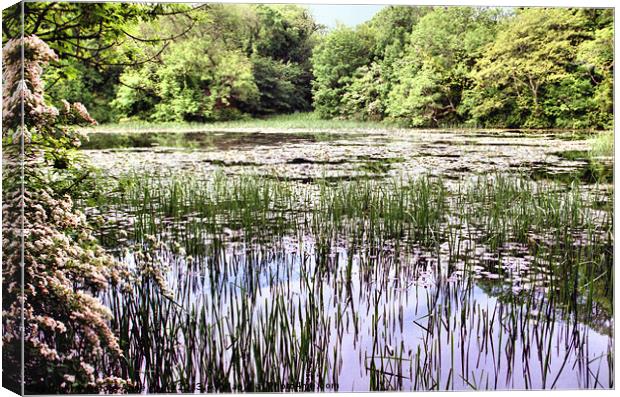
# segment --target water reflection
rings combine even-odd
[[[553,283],[548,271],[528,268],[529,258],[503,254],[499,260],[484,249],[477,249],[471,260],[454,266],[421,249],[404,250],[393,245],[354,248],[343,242],[327,249],[308,236],[300,239],[287,237],[268,245],[239,243],[212,243],[213,254],[190,259],[161,246],[153,261],[169,266],[167,280],[175,294],[169,309],[178,313],[172,333],[167,335],[184,341],[175,346],[174,359],[166,365],[179,364],[175,377],[188,380],[179,386],[179,391],[236,390],[281,390],[288,384],[303,390],[325,390],[327,386],[343,391],[366,390],[386,390],[570,388],[609,387],[612,374],[608,359],[613,347],[608,314],[603,314],[607,326],[602,334],[557,308],[549,288]],[[134,344],[130,356],[137,361],[145,391],[171,391],[171,385],[152,386],[161,382],[161,374],[150,367],[148,347]],[[535,288],[515,290],[523,282],[531,283]],[[129,253],[121,259],[136,263],[135,254]],[[132,303],[124,302],[114,310],[126,310]],[[135,292],[144,298],[154,290]],[[507,269],[501,277],[496,276],[500,267]],[[224,372],[213,378],[214,368]]]

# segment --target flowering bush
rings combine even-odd
[[[22,381],[25,393],[83,392],[122,392],[129,383],[121,377],[121,351],[116,338],[108,324],[111,314],[95,295],[113,283],[119,283],[126,271],[97,244],[83,214],[73,208],[73,202],[62,186],[73,185],[73,170],[80,167],[72,151],[79,146],[82,136],[71,126],[95,123],[82,104],[63,101],[61,109],[45,104],[41,77],[43,64],[57,59],[55,53],[36,36],[8,40],[4,48],[3,137],[3,309],[3,352],[5,385],[20,392]],[[23,361],[24,379],[21,374],[22,337],[24,353]]]

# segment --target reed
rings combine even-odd
[[[610,322],[613,314],[613,193],[603,187],[533,181],[522,175],[496,174],[453,183],[429,175],[416,179],[358,180],[335,183],[325,179],[306,184],[253,175],[231,176],[219,172],[206,176],[179,173],[158,175],[128,174],[115,181],[113,193],[101,194],[95,208],[85,209],[91,218],[100,220],[99,239],[134,269],[140,281],[129,290],[114,287],[106,296],[125,355],[127,376],[138,380],[136,392],[288,391],[345,390],[432,390],[578,387],[613,388],[613,341]]]

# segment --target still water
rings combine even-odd
[[[199,211],[171,214],[156,205],[141,207],[110,202],[106,209],[86,208],[87,214],[115,220],[100,236],[111,251],[131,268],[160,268],[173,297],[167,300],[150,280],[126,294],[113,290],[104,298],[114,312],[127,318],[116,325],[127,341],[128,370],[139,376],[139,392],[326,390],[353,391],[380,390],[565,389],[613,387],[613,320],[611,306],[613,242],[610,238],[611,159],[593,160],[587,156],[588,142],[573,133],[541,132],[533,135],[518,131],[442,132],[356,131],[347,133],[238,131],[183,134],[93,135],[83,152],[113,177],[132,172],[154,175],[188,172],[206,180],[216,171],[231,179],[249,173],[291,185],[294,191],[314,191],[319,180],[338,187],[360,178],[375,181],[379,189],[390,189],[380,182],[393,179],[440,178],[448,190],[438,226],[425,242],[409,232],[391,239],[382,227],[366,227],[367,218],[344,221],[349,226],[335,231],[329,214],[316,215],[307,194],[303,205],[280,205],[278,217],[296,219],[293,228],[269,234],[257,215],[252,234],[229,218],[207,218]],[[514,173],[534,184],[555,183],[553,193],[576,184],[587,196],[585,209],[577,209],[582,219],[563,234],[540,225],[519,238],[510,219],[502,223],[483,222],[493,206],[464,195],[461,187],[473,179],[497,173]],[[146,217],[154,224],[147,234],[136,231]],[[501,225],[509,225],[501,239],[493,237]],[[128,238],[117,238],[119,229],[128,231]],[[305,227],[315,221],[320,227]]]

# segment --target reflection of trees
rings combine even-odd
[[[592,281],[584,283],[587,288],[567,290],[562,290],[562,286],[575,286],[578,281],[583,279],[593,271],[588,264],[579,264],[570,262],[560,266],[554,267],[553,280],[547,292],[537,291],[535,287],[530,290],[523,290],[517,293],[513,291],[511,283],[506,281],[490,280],[481,279],[476,281],[476,285],[486,294],[497,299],[502,303],[508,305],[525,305],[529,300],[533,299],[546,305],[551,305],[557,316],[566,322],[575,320],[588,326],[604,335],[611,335],[613,331],[611,322],[613,318],[613,273],[599,270],[594,277],[589,277]],[[602,267],[609,269],[613,266],[612,260],[604,260]],[[557,287],[555,291],[550,290],[552,285]]]

